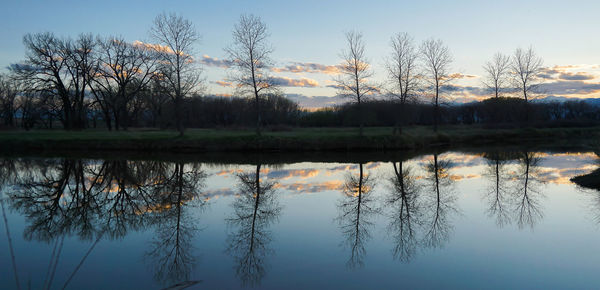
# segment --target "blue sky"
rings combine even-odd
[[[22,36],[27,33],[50,31],[63,36],[75,36],[80,33],[121,36],[130,41],[149,41],[148,31],[154,17],[161,12],[176,12],[192,21],[202,36],[202,40],[197,47],[196,55],[222,59],[225,55],[223,48],[230,43],[232,27],[242,13],[250,13],[260,16],[269,28],[274,49],[273,59],[282,67],[294,62],[333,65],[339,63],[339,53],[344,47],[344,31],[359,30],[364,34],[367,55],[371,61],[377,80],[384,80],[383,59],[389,52],[388,44],[391,35],[397,32],[409,32],[417,42],[431,37],[443,39],[454,56],[453,71],[474,76],[482,76],[482,64],[498,51],[510,54],[517,47],[533,46],[548,68],[556,67],[574,73],[600,74],[600,39],[597,35],[600,24],[600,1],[345,1],[58,1],[2,1],[0,20],[2,43],[0,50],[0,66],[3,71],[8,64],[24,59]],[[336,91],[326,87],[331,81],[331,74],[305,73],[281,73],[280,76],[295,80],[304,78],[316,81],[317,87],[284,87],[285,93],[309,96],[334,96]],[[230,94],[232,89],[215,84],[225,78],[227,70],[205,65],[205,76],[211,93]],[[600,79],[590,79],[573,85],[588,85],[584,95],[568,94],[568,96],[596,97],[596,84]],[[482,84],[480,78],[458,81],[458,85],[478,87]],[[551,94],[567,96],[562,83],[563,91]]]

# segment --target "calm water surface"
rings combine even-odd
[[[44,289],[160,289],[176,285],[199,289],[263,288],[268,289],[335,288],[354,289],[443,288],[600,288],[600,192],[572,184],[570,178],[591,173],[600,165],[599,157],[593,152],[519,152],[468,153],[452,152],[420,156],[403,161],[354,163],[306,162],[287,164],[228,164],[122,160],[13,158],[1,160],[2,213],[0,243],[0,288]]]

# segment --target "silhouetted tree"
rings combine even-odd
[[[362,136],[364,123],[363,118],[362,103],[367,95],[371,94],[377,90],[373,84],[369,83],[369,79],[372,77],[373,73],[364,51],[365,49],[362,33],[352,31],[346,33],[347,49],[342,51],[341,55],[342,59],[342,63],[339,68],[340,72],[339,76],[334,79],[338,88],[338,94],[346,97],[353,98],[357,105],[359,122],[359,135]]]
[[[413,38],[406,33],[398,33],[391,38],[390,44],[392,52],[386,63],[388,74],[392,87],[389,94],[400,102],[400,110],[397,114],[399,117],[398,123],[394,129],[394,134],[398,130],[401,135],[402,127],[406,120],[406,103],[415,96],[420,84],[419,82],[422,77],[419,72],[417,64],[418,54],[414,46]]]
[[[515,84],[520,90],[525,101],[529,102],[530,95],[539,85],[538,81],[543,68],[543,60],[535,52],[532,47],[531,47],[526,50],[519,48],[516,49],[512,57],[510,66],[513,77],[513,80]]]
[[[452,57],[447,46],[440,40],[429,39],[422,43],[420,49],[421,57],[424,63],[424,68],[426,72],[426,80],[433,91],[434,115],[434,130],[436,133],[440,117],[439,107],[440,103],[439,99],[442,92],[443,85],[448,83],[451,79],[449,71],[452,60]]]
[[[58,99],[61,106],[61,113],[60,118],[66,130],[83,129],[87,120],[86,111],[87,105],[86,92],[93,76],[91,72],[94,66],[92,54],[96,44],[91,35],[80,35],[76,40],[59,38],[51,33],[26,34],[23,41],[26,49],[26,59],[23,63],[12,65],[11,69],[21,80],[26,81],[32,90]]]
[[[107,128],[111,130],[111,119],[115,120],[115,129],[118,130],[121,125],[126,129],[129,124],[129,112],[132,102],[140,92],[151,80],[155,73],[155,68],[157,64],[157,60],[156,53],[150,48],[138,43],[133,44],[127,43],[123,38],[110,37],[112,38],[97,38],[97,51],[94,56],[97,66],[93,73],[96,76],[90,84],[91,90],[103,113]]]
[[[269,74],[269,69],[272,65],[272,61],[270,57],[273,49],[268,41],[269,34],[265,23],[258,17],[251,14],[249,15],[241,15],[238,23],[234,27],[233,34],[233,44],[229,47],[225,49],[232,66],[235,70],[229,78],[236,86],[238,93],[242,95],[250,95],[254,98],[254,102],[256,114],[256,132],[260,136],[261,128],[261,114],[260,105],[261,99],[267,91],[274,91],[276,88],[276,82]]]
[[[5,126],[13,126],[16,124],[14,123],[17,105],[17,95],[19,90],[19,86],[17,81],[11,76],[7,74],[0,74],[0,118],[2,119]]]
[[[184,98],[188,97],[195,91],[201,89],[201,71],[193,57],[193,52],[194,46],[199,38],[199,34],[189,20],[175,14],[170,14],[162,13],[155,18],[151,31],[152,38],[159,44],[154,47],[159,56],[159,65],[158,67],[160,84],[165,87],[164,92],[170,96],[175,105],[175,111],[176,127],[181,137],[184,133],[184,124],[182,123],[183,107]]]
[[[494,92],[494,97],[499,98],[505,83],[506,83],[510,68],[510,57],[497,52],[493,57],[491,61],[486,62],[483,68],[485,69],[486,75],[483,83],[486,87]]]

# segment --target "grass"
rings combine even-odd
[[[358,128],[296,128],[285,131],[264,131],[261,136],[257,136],[253,129],[187,129],[184,136],[179,137],[177,132],[166,130],[136,130],[122,131],[88,130],[76,132],[57,130],[19,131],[8,131],[0,132],[0,148],[4,151],[57,150],[96,150],[193,152],[220,151],[326,151],[422,149],[440,146],[488,144],[520,144],[526,142],[544,142],[573,141],[593,143],[600,139],[600,127],[572,128],[553,128],[487,129],[477,126],[442,126],[436,134],[430,127],[415,126],[405,128],[402,135],[392,135],[392,127],[373,127],[365,128],[363,137],[358,137]]]

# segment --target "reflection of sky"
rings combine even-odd
[[[290,193],[299,194],[329,193],[341,190],[345,176],[349,173],[358,174],[358,165],[354,164],[326,163],[310,163],[306,162],[282,166],[271,167],[263,166],[261,170],[261,180],[267,180],[276,182],[276,188]],[[573,177],[591,172],[600,165],[598,157],[592,152],[587,153],[535,153],[541,159],[537,166],[536,178],[543,182],[562,184],[568,184]],[[438,160],[445,160],[450,161],[450,178],[455,181],[476,179],[482,178],[487,166],[487,160],[480,154],[467,154],[451,152],[438,155]],[[235,194],[236,174],[243,172],[255,172],[255,166],[245,165],[245,166],[226,168],[212,168],[208,170],[207,195],[215,197]],[[417,179],[422,179],[425,175],[425,167],[434,161],[431,154],[409,160],[404,162],[405,166],[412,168]],[[377,177],[389,177],[393,172],[392,163],[374,162],[364,164],[365,174],[373,174]],[[509,176],[515,178],[518,171],[519,160],[509,160],[506,164],[506,170]]]
[[[545,182],[537,194],[542,197],[543,217],[533,230],[519,229],[514,224],[499,229],[485,211],[488,206],[483,198],[489,179],[485,172],[491,166],[482,155],[451,152],[438,155],[438,160],[450,160],[449,174],[456,194],[459,213],[449,217],[453,230],[449,241],[440,249],[422,249],[411,263],[405,264],[393,260],[390,251],[394,246],[386,231],[389,216],[382,213],[373,220],[372,238],[366,245],[365,267],[357,271],[344,268],[348,252],[338,245],[343,239],[334,220],[337,214],[336,204],[341,197],[341,188],[348,174],[358,175],[357,164],[307,162],[292,164],[261,167],[261,180],[275,183],[283,208],[281,216],[269,229],[273,252],[265,257],[267,273],[262,285],[266,288],[343,288],[396,288],[399,283],[410,288],[553,288],[558,287],[591,288],[599,282],[595,265],[600,258],[600,228],[594,219],[598,208],[597,191],[581,191],[568,181],[573,176],[589,172],[598,167],[598,157],[592,153],[535,153],[540,158],[534,178]],[[206,208],[194,212],[198,229],[193,241],[198,263],[190,279],[202,280],[205,288],[238,288],[239,284],[235,277],[233,260],[223,253],[228,230],[225,220],[231,213],[239,181],[236,173],[255,173],[256,165],[203,165],[207,178],[203,191],[210,199]],[[115,280],[120,283],[118,288],[157,288],[147,270],[153,266],[140,258],[148,248],[148,241],[155,237],[154,229],[139,229],[118,240],[101,240],[70,284],[75,288],[85,288],[92,283],[102,288],[114,288]],[[28,223],[27,217],[9,209],[8,217],[21,278],[31,277],[34,286],[41,285],[53,245],[24,239],[23,230]],[[57,270],[57,284],[62,285],[92,244],[74,237],[67,237],[61,262]],[[394,173],[390,162],[372,162],[363,164],[364,170],[376,184],[373,194],[379,201],[390,188],[389,179]],[[7,240],[0,234],[0,281],[13,281]],[[423,182],[427,168],[434,156],[427,155],[406,161],[402,164]],[[505,167],[509,176],[522,171],[518,160],[510,160]],[[128,269],[127,281],[122,281],[122,269]],[[449,188],[443,188],[442,195],[450,194]],[[421,194],[432,194],[428,187]]]

